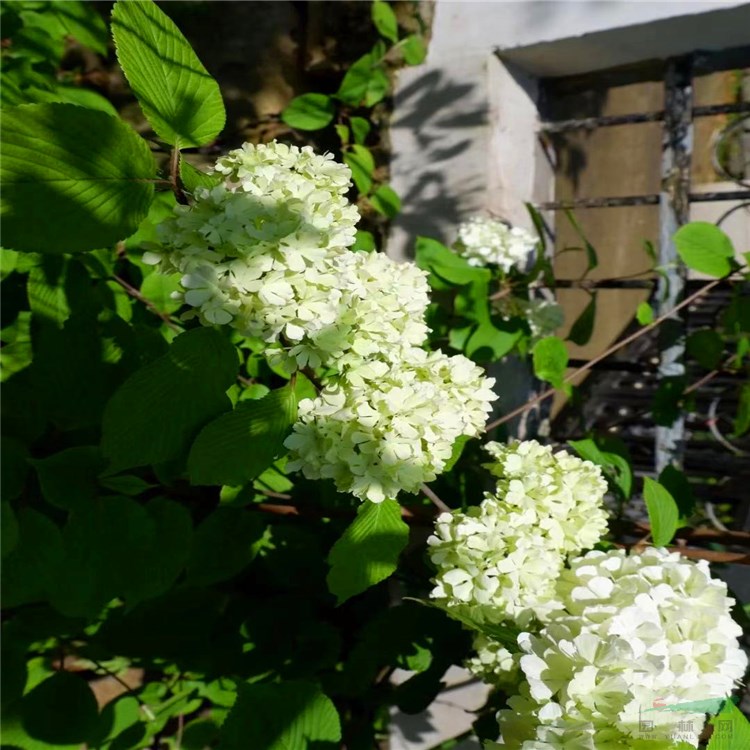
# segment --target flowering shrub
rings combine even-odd
[[[480,364],[531,353],[536,374],[561,391],[568,386],[566,345],[550,333],[560,321],[544,242],[502,225],[462,228],[465,256],[430,239],[419,240],[416,264],[397,264],[363,240],[349,179],[359,192],[358,206],[392,216],[399,201],[387,185],[376,186],[361,107],[374,106],[388,91],[385,54],[417,62],[424,54],[420,35],[403,34],[393,9],[380,0],[368,8],[383,42],[349,68],[334,96],[302,94],[281,115],[287,124],[333,123],[344,161],[278,142],[233,149],[207,174],[186,162],[184,150],[214,152],[226,118],[220,90],[171,19],[153,2],[116,2],[111,21],[118,61],[145,118],[138,135],[88,83],[91,58],[107,63],[109,37],[100,4],[36,2],[3,5],[2,229],[3,531],[3,743],[12,748],[211,748],[239,750],[378,747],[393,709],[420,712],[440,694],[446,669],[461,662],[496,689],[476,728],[484,739],[519,748],[657,748],[674,746],[664,716],[649,713],[653,737],[641,737],[641,704],[721,700],[739,683],[745,664],[726,589],[707,569],[663,548],[700,512],[684,501],[689,481],[673,467],[642,485],[650,523],[637,537],[648,531],[656,548],[637,555],[614,549],[602,496],[619,512],[633,495],[633,469],[615,440],[570,441],[579,458],[532,441],[480,444],[474,437],[513,418],[513,409],[485,424],[498,394]],[[681,228],[678,239],[685,262],[717,278],[745,271],[718,228],[699,224]],[[731,343],[731,367],[739,371],[750,348],[744,297],[736,291],[719,324]],[[568,337],[579,342],[592,329],[594,296]],[[735,553],[693,548],[689,529],[678,552],[733,560]],[[750,401],[741,393],[734,435],[750,430]],[[741,739],[747,728],[729,701],[721,709]],[[741,535],[703,528],[704,538],[733,545]],[[704,709],[689,705],[696,726],[686,741],[695,746]],[[398,667],[416,673],[398,685],[387,678]],[[434,568],[430,602],[414,603],[428,592],[428,556]],[[727,750],[718,731],[708,750]]]
[[[458,239],[455,246],[458,253],[465,257],[470,265],[477,266],[495,265],[505,273],[515,269],[523,273],[530,262],[537,245],[537,239],[523,228],[514,228],[499,220],[480,217],[474,217],[458,227]]]

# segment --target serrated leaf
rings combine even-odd
[[[316,747],[324,748],[329,743],[336,743],[342,738],[338,714],[331,700],[324,695],[317,684],[301,681],[287,681],[275,684],[263,683],[239,685],[237,699],[222,726],[218,750],[247,750],[251,748],[266,750],[311,750]]]
[[[647,325],[654,321],[654,310],[648,302],[643,301],[639,303],[636,312],[636,320],[642,325]]]
[[[77,41],[102,55],[106,55],[108,42],[108,31],[105,23],[95,6],[87,2],[67,0],[69,1],[52,3],[50,8],[63,28],[66,34],[73,37]]]
[[[20,710],[22,725],[30,737],[53,746],[85,743],[95,730],[99,717],[97,702],[93,692],[85,679],[70,672],[59,671],[40,683],[22,699]]]
[[[673,538],[678,527],[679,513],[678,507],[674,499],[665,487],[648,477],[644,477],[644,499],[647,507],[651,529],[651,535],[655,546],[660,547],[668,545]]]
[[[686,349],[689,355],[693,357],[701,366],[709,370],[713,370],[720,365],[723,355],[725,346],[722,337],[714,329],[700,329],[690,334],[687,339],[686,344]]]
[[[413,34],[404,39],[402,45],[402,52],[406,63],[413,66],[421,64],[425,59],[427,55],[427,49],[424,39],[421,35]]]
[[[98,494],[98,486],[97,475],[105,465],[98,446],[77,446],[54,454],[46,458],[31,461],[36,471],[43,494],[47,502],[64,510],[71,511],[91,503]]]
[[[597,293],[595,292],[590,295],[588,304],[573,324],[567,338],[577,345],[582,346],[588,343],[592,336],[596,317],[597,299]]]
[[[232,412],[223,415],[204,427],[193,444],[188,459],[188,471],[193,485],[240,485],[256,478],[284,451],[283,441],[287,437],[296,418],[297,402],[294,390],[288,385],[272,391],[260,399],[241,401]]]
[[[398,22],[395,14],[389,3],[382,0],[374,0],[371,10],[372,20],[379,34],[390,41],[394,43],[398,41]]]
[[[196,147],[211,143],[223,129],[226,117],[219,85],[209,74],[183,35],[167,15],[153,1],[132,2],[120,0],[114,6],[112,17],[112,30],[119,62],[149,122],[158,136],[164,141],[178,148]]]
[[[714,224],[707,222],[692,222],[680,228],[674,236],[675,245],[679,256],[688,268],[716,278],[720,278],[729,274],[732,269],[732,264],[729,260],[734,258],[734,249],[730,238]]]
[[[553,336],[542,339],[536,343],[532,351],[534,373],[540,379],[550,383],[556,388],[563,388],[565,371],[568,363],[568,352],[562,340]]]
[[[747,718],[728,697],[719,713],[709,721],[714,729],[707,746],[707,750],[744,750],[750,746],[750,723]]]
[[[338,605],[388,577],[396,569],[398,558],[408,539],[408,527],[401,518],[400,506],[395,500],[387,499],[380,503],[365,501],[358,510],[357,516],[332,548],[328,557],[330,569],[327,577],[328,589],[336,596]]]
[[[102,452],[111,461],[110,474],[135,466],[159,463],[176,458],[186,452],[197,431],[211,419],[229,408],[230,403],[225,393],[235,380],[238,368],[237,354],[233,346],[214,329],[198,328],[182,334],[175,339],[167,354],[141,368],[122,384],[106,406],[103,419]]]
[[[51,103],[23,105],[5,109],[2,120],[2,145],[3,157],[1,166],[3,242],[5,246],[16,250],[55,253],[89,250],[110,245],[132,233],[147,214],[154,192],[155,163],[146,142],[121,120],[105,113],[68,104]]]
[[[232,577],[241,572],[253,559],[257,552],[257,543],[265,533],[266,525],[259,514],[232,507],[220,507],[208,516],[195,530],[187,566],[188,582],[196,586],[207,586]]]
[[[18,541],[15,548],[3,562],[3,580],[2,595],[3,607],[8,608],[45,600],[49,591],[53,590],[58,568],[63,556],[62,539],[57,525],[39,512],[24,508],[17,513],[18,529]]]
[[[397,193],[389,185],[380,185],[369,199],[376,210],[390,219],[392,219],[401,211],[401,200]]]
[[[290,126],[301,130],[312,131],[324,128],[332,121],[335,114],[335,108],[330,97],[326,95],[317,93],[308,93],[294,98],[282,112],[281,119]]]

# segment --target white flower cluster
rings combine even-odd
[[[664,549],[649,549],[641,554],[627,554],[621,550],[605,552],[593,551],[572,561],[557,585],[556,594],[562,606],[538,635],[523,633],[518,640],[524,653],[519,662],[526,681],[519,696],[510,699],[509,708],[498,713],[502,740],[498,747],[534,750],[557,748],[603,748],[660,747],[673,747],[678,740],[696,746],[705,719],[703,711],[679,713],[684,730],[675,737],[676,714],[653,708],[728,696],[743,677],[748,659],[736,642],[742,631],[729,615],[733,600],[727,597],[726,584],[711,577],[707,561],[692,562]]]
[[[159,226],[160,250],[144,254],[144,262],[157,264],[164,273],[181,273],[182,297],[205,324],[230,324],[244,335],[257,337],[277,347],[270,354],[290,371],[298,367],[347,364],[376,351],[382,354],[422,343],[428,331],[423,317],[429,301],[426,274],[412,264],[399,264],[383,255],[351,253],[347,248],[354,242],[358,210],[345,199],[350,183],[350,169],[333,161],[331,155],[319,156],[310,149],[275,143],[260,145],[247,144],[219,159],[215,170],[226,177],[223,183],[211,189],[197,188],[191,206],[176,206],[174,215]]]
[[[537,241],[532,234],[522,228],[512,228],[500,220],[480,217],[475,217],[461,224],[458,229],[458,239],[454,246],[458,253],[465,257],[469,264],[475,266],[496,265],[507,274],[513,268],[524,271],[537,245]]]
[[[495,494],[487,493],[483,502],[465,512],[443,513],[436,519],[435,534],[428,539],[432,561],[437,569],[432,597],[459,617],[464,616],[477,623],[498,623],[510,620],[524,627],[534,619],[545,621],[558,606],[555,596],[555,579],[560,575],[567,555],[589,548],[598,541],[606,530],[607,516],[601,504],[607,487],[597,466],[563,452],[556,453],[535,441],[525,441],[506,446],[491,442],[485,447],[496,461],[486,466],[498,479]]]
[[[481,633],[474,637],[473,646],[476,655],[466,660],[465,667],[476,677],[495,686],[508,690],[518,687],[521,677],[518,654],[513,654],[499,642]]]
[[[444,468],[451,455],[454,442],[460,435],[475,436],[481,432],[496,395],[491,391],[495,380],[484,377],[483,371],[466,358],[413,348],[403,351],[401,357],[389,363],[377,358],[347,370],[315,399],[304,399],[299,406],[299,418],[285,444],[290,450],[289,469],[301,469],[308,479],[332,478],[339,490],[376,502],[395,497],[400,490],[415,492],[423,482],[432,481]]]

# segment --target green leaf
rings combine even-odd
[[[598,266],[598,258],[596,250],[586,237],[581,226],[573,213],[568,208],[564,212],[566,217],[576,233],[583,243],[587,258],[587,273]]]
[[[240,485],[256,478],[281,454],[285,452],[283,443],[296,419],[297,403],[293,389],[288,385],[272,391],[260,399],[239,402],[234,410],[219,417],[204,427],[193,444],[188,459],[188,471],[193,485]]]
[[[259,750],[310,750],[327,748],[329,743],[338,743],[341,738],[340,720],[333,703],[321,691],[317,684],[301,681],[289,681],[274,684],[270,683],[243,684],[239,686],[237,699],[222,726],[218,750],[247,750],[251,748]]]
[[[393,189],[387,185],[380,185],[370,198],[371,203],[376,210],[390,219],[392,219],[401,211],[401,199]]]
[[[707,746],[707,750],[743,750],[750,746],[750,723],[747,718],[739,709],[729,697],[725,702],[720,712],[709,720],[714,729]]]
[[[2,120],[2,216],[4,245],[15,250],[57,253],[89,250],[110,245],[132,233],[147,214],[154,192],[155,163],[146,142],[121,120],[105,113],[68,104],[51,103],[23,105],[5,110]]]
[[[164,141],[178,148],[196,147],[211,143],[223,129],[226,117],[219,85],[208,73],[185,38],[173,22],[150,0],[139,2],[120,0],[114,6],[112,17],[112,29],[119,62],[149,122],[158,136]]]
[[[660,547],[668,545],[671,541],[678,527],[679,513],[678,507],[674,499],[667,489],[659,483],[645,476],[644,481],[644,499],[647,507],[651,528],[651,533],[654,545]]]
[[[339,138],[342,147],[346,147],[349,143],[350,139],[350,134],[349,129],[346,125],[340,124],[335,124],[334,128]]]
[[[335,107],[330,97],[326,95],[317,93],[309,93],[294,98],[282,112],[281,119],[287,124],[295,128],[308,131],[319,130],[326,127],[332,121],[335,114]]]
[[[734,250],[730,238],[714,224],[706,222],[692,222],[680,228],[674,236],[674,240],[678,254],[688,268],[713,277],[720,278],[729,274],[732,269],[731,261],[734,257]]]
[[[0,520],[0,531],[2,535],[0,550],[3,559],[13,552],[19,540],[19,525],[10,502],[4,501],[1,503],[2,513]]]
[[[375,164],[372,154],[366,147],[358,145],[353,145],[351,151],[344,153],[343,157],[345,162],[352,172],[352,178],[360,194],[367,194],[372,186],[372,174],[375,168]]]
[[[341,101],[352,106],[363,104],[368,107],[372,107],[384,97],[390,88],[390,82],[381,65],[381,59],[385,53],[385,45],[376,45],[374,49],[360,58],[351,65],[344,77],[336,95]]]
[[[93,692],[85,679],[70,672],[60,671],[43,681],[24,697],[20,706],[22,724],[29,736],[53,746],[85,743],[96,728],[99,716],[97,702]]]
[[[521,330],[503,330],[495,326],[489,319],[481,322],[467,338],[464,349],[465,355],[477,361],[497,361],[511,351],[521,336]]]
[[[77,446],[62,451],[43,459],[31,460],[32,464],[36,470],[44,497],[51,504],[64,510],[72,511],[87,505],[92,502],[98,493],[98,483],[97,476],[105,464],[101,456],[98,446]]]
[[[412,66],[421,64],[425,59],[427,55],[427,50],[424,39],[421,35],[413,34],[404,39],[401,46],[404,60],[407,64]]]
[[[49,591],[53,590],[58,569],[63,556],[62,539],[57,525],[42,514],[34,510],[23,508],[17,514],[19,540],[15,548],[3,562],[3,576],[2,599],[4,608],[8,608],[45,600]]]
[[[159,486],[147,482],[139,477],[132,475],[120,475],[116,476],[108,476],[100,479],[101,486],[118,494],[129,496],[137,496],[150,489]]]
[[[25,445],[11,437],[4,436],[0,442],[0,484],[3,500],[12,500],[20,495],[24,487],[29,469],[28,458],[28,450]]]
[[[596,317],[597,297],[597,293],[595,292],[590,294],[590,299],[586,307],[573,324],[568,335],[567,339],[580,346],[587,344],[591,338],[593,331]]]
[[[714,329],[702,329],[694,332],[689,335],[686,342],[686,347],[688,354],[694,358],[701,366],[709,370],[713,370],[719,366],[723,357],[724,351],[724,342],[721,336]]]
[[[537,378],[552,384],[555,388],[560,389],[564,387],[563,381],[568,361],[568,352],[562,340],[553,336],[542,339],[536,343],[532,351],[534,372]]]
[[[688,520],[694,512],[696,501],[692,488],[688,479],[682,471],[671,465],[667,465],[662,471],[658,478],[658,482],[668,491],[675,501],[679,510],[680,522]]]
[[[387,499],[380,503],[364,502],[358,510],[357,516],[331,549],[328,559],[330,569],[327,579],[329,589],[336,597],[339,605],[348,599],[388,577],[396,569],[398,558],[408,539],[408,528],[401,518],[400,507],[396,500]]]
[[[171,297],[173,293],[180,290],[180,274],[164,274],[153,270],[144,280],[141,286],[140,293],[162,313],[169,314],[175,312],[182,306],[182,300]]]
[[[31,312],[22,311],[13,323],[2,329],[0,336],[3,345],[0,349],[0,380],[6,381],[14,374],[23,370],[32,363],[33,355],[31,336]]]
[[[180,155],[180,178],[186,191],[190,193],[195,192],[196,188],[201,187],[209,189],[219,184],[223,179],[223,175],[219,172],[210,174],[202,171],[193,165],[185,159],[184,155]]]
[[[636,312],[636,318],[641,325],[647,325],[653,322],[654,318],[654,310],[648,302],[643,301],[639,303]]]
[[[50,9],[55,15],[67,35],[72,36],[76,41],[102,55],[107,55],[108,33],[106,25],[102,17],[90,2],[75,1],[57,2],[52,3]]]
[[[238,368],[237,354],[233,346],[214,329],[198,328],[182,334],[175,339],[167,354],[144,366],[125,381],[107,404],[103,421],[102,452],[111,461],[110,474],[135,466],[158,463],[174,459],[185,453],[197,431],[211,419],[229,408],[230,403],[225,393],[235,380]]]
[[[188,583],[197,586],[207,586],[230,578],[241,572],[254,558],[257,552],[257,544],[265,531],[266,526],[259,514],[233,507],[220,507],[208,516],[195,530],[189,558],[187,564]]]
[[[363,145],[371,129],[371,125],[367,119],[355,116],[350,118],[350,126],[354,137],[355,143]]]
[[[602,467],[605,477],[609,484],[620,491],[624,499],[629,499],[632,490],[633,474],[631,464],[627,457],[616,453],[602,450],[591,438],[577,441],[568,441],[569,445],[576,451],[580,457]]]
[[[415,251],[417,265],[421,268],[429,271],[443,281],[449,284],[462,286],[476,281],[488,283],[491,277],[491,273],[488,269],[474,267],[468,264],[466,260],[435,240],[418,236]],[[433,284],[434,279],[430,278],[430,283]]]
[[[389,3],[382,0],[374,0],[371,13],[373,22],[379,34],[390,41],[394,43],[398,41],[398,24],[396,16]]]
[[[737,413],[734,420],[734,426],[733,437],[739,437],[745,434],[750,428],[750,383],[745,383],[741,386],[738,403]]]
[[[453,469],[453,468],[460,458],[468,441],[473,438],[465,435],[461,435],[453,443],[451,455],[444,467],[443,472],[448,472]]]
[[[352,246],[352,251],[359,252],[372,252],[376,250],[375,238],[371,232],[364,230],[357,230],[356,235],[355,242]]]

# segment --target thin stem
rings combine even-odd
[[[179,164],[180,166],[180,151],[176,147],[172,149],[170,159],[170,180],[173,191],[178,204],[187,205],[188,201],[180,175]]]
[[[597,364],[658,326],[667,319],[705,294],[718,285],[724,279],[717,279],[708,283],[686,298],[681,302],[646,326],[614,344],[603,352],[572,372],[563,379],[563,384],[569,383],[579,375],[591,369]],[[485,430],[489,431],[505,423],[522,414],[554,395],[557,389],[551,387],[523,405],[487,425]]]
[[[436,507],[442,511],[447,512],[451,512],[451,508],[443,501],[437,495],[430,487],[423,483],[420,488],[424,495],[428,497]]]
[[[148,309],[159,317],[171,328],[176,331],[180,330],[169,315],[159,310],[153,303],[143,296],[141,292],[119,276],[113,274],[112,279],[117,283],[131,296],[143,303]]]
[[[156,717],[154,715],[149,706],[142,701],[136,692],[135,689],[130,686],[114,672],[110,670],[99,662],[93,659],[89,659],[97,668],[105,673],[123,687],[130,694],[137,700],[141,709],[148,719],[150,721],[154,721]]]

